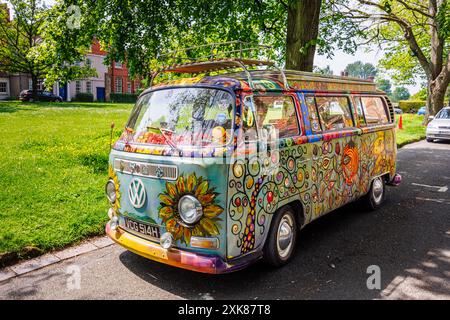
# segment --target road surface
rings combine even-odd
[[[147,260],[115,245],[91,252],[0,283],[0,299],[256,299],[450,299],[450,190],[450,143],[428,143],[423,141],[399,149],[399,171],[404,178],[401,187],[388,189],[387,201],[383,208],[375,212],[363,212],[357,203],[351,204],[314,222],[303,230],[299,239],[299,247],[291,264],[281,269],[272,269],[260,263],[236,273],[224,275],[205,275],[170,267]],[[370,275],[366,270],[371,266],[379,266],[381,279],[380,288],[367,289],[367,280]]]

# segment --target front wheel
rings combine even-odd
[[[430,138],[426,138],[426,141],[430,143],[434,142],[434,139]]]
[[[367,207],[371,210],[375,210],[379,208],[383,203],[385,199],[385,181],[383,177],[376,177],[372,182],[369,192],[363,199]]]
[[[289,207],[284,207],[277,212],[272,221],[268,237],[264,249],[264,260],[266,263],[275,267],[279,267],[288,263],[291,259],[295,251],[297,234],[297,226],[294,211]]]

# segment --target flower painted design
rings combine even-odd
[[[109,179],[113,180],[115,185],[115,188],[116,200],[113,205],[113,209],[117,212],[119,211],[120,207],[120,196],[121,198],[120,189],[120,183],[118,178],[112,165],[109,165],[108,172]]]
[[[344,147],[344,154],[342,162],[342,167],[345,180],[348,185],[352,185],[355,176],[357,175],[359,166],[359,155],[358,150],[355,144],[351,141]]]
[[[167,231],[171,232],[175,240],[180,240],[189,246],[192,236],[206,237],[219,235],[219,228],[217,223],[222,220],[218,216],[225,210],[215,202],[218,195],[215,191],[215,188],[210,188],[209,181],[201,177],[197,178],[196,174],[192,173],[186,177],[182,175],[177,179],[175,183],[166,182],[166,190],[159,195],[160,207],[158,208],[159,216],[166,227]],[[178,211],[178,205],[179,199],[186,195],[191,195],[196,197],[201,203],[203,211],[203,215],[197,224],[193,226],[187,226],[183,222]]]

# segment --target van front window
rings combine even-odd
[[[136,104],[127,125],[128,130],[132,130],[133,135],[132,142],[146,144],[156,144],[169,145],[175,148],[181,146],[222,146],[227,144],[231,137],[232,120],[234,107],[234,98],[229,92],[221,90],[202,88],[175,88],[151,92],[142,96]]]

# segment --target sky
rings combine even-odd
[[[360,49],[353,55],[347,54],[339,50],[335,53],[331,60],[324,56],[316,55],[314,64],[319,67],[323,68],[329,65],[333,71],[335,75],[340,75],[341,73],[346,67],[349,64],[359,60],[365,63],[369,62],[376,66],[377,66],[378,62],[383,56],[383,52],[377,49],[372,50],[369,52],[365,52],[365,50]],[[406,86],[412,95],[421,89],[419,84],[413,86]],[[55,0],[44,0],[45,4],[51,5],[55,4]]]

